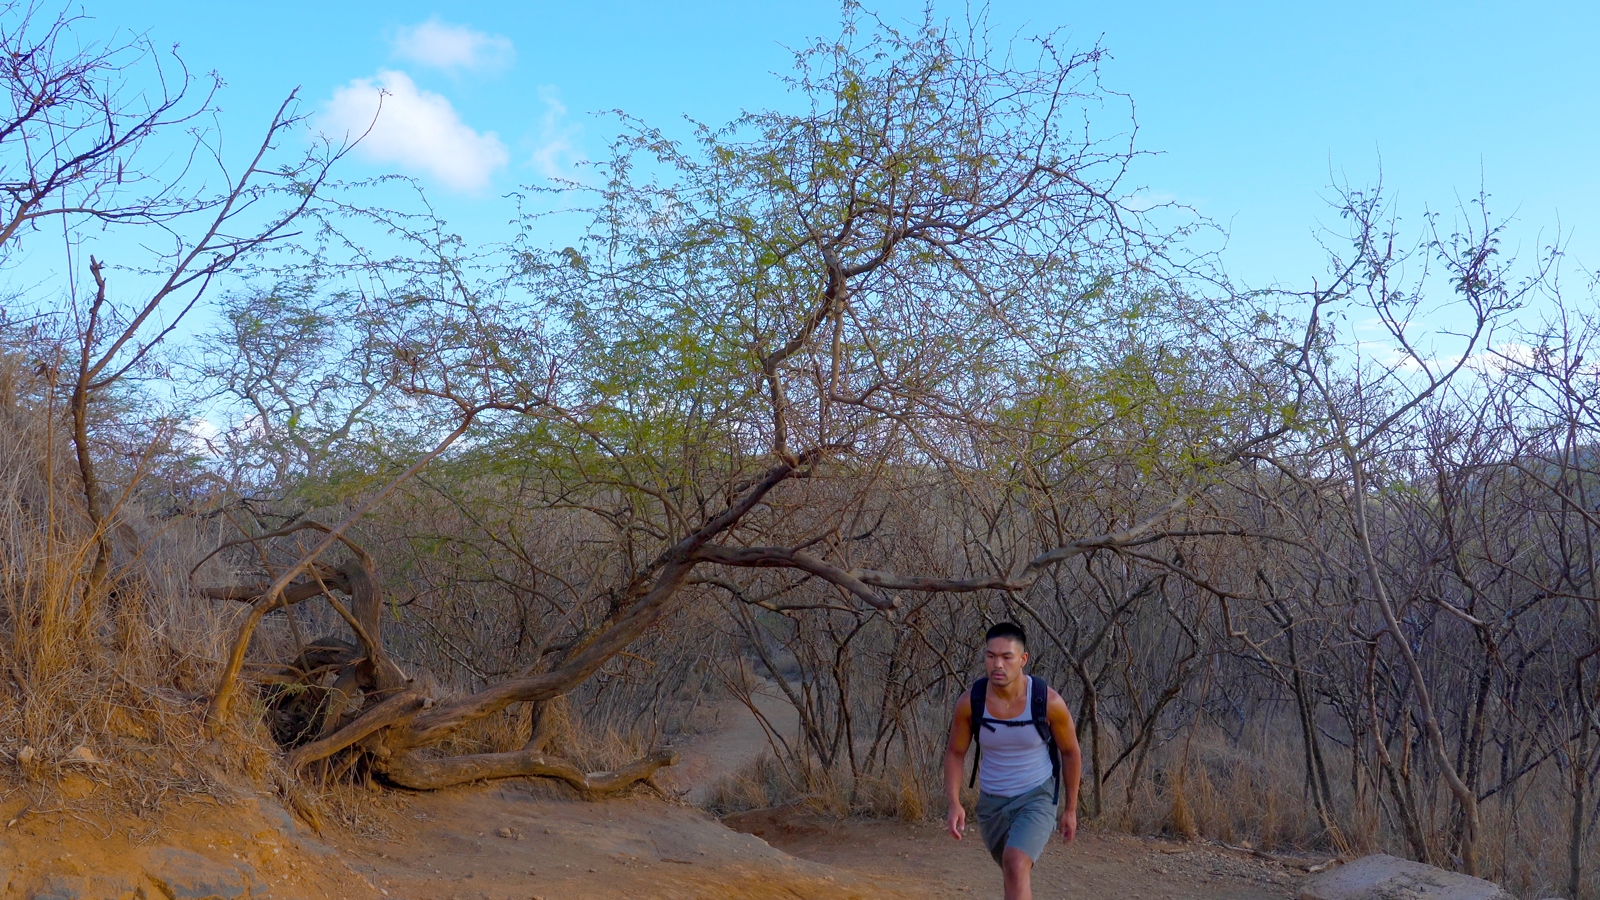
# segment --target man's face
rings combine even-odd
[[[990,681],[997,685],[1004,685],[1015,681],[1021,677],[1022,670],[1028,659],[1028,655],[1019,641],[1011,637],[996,637],[987,642],[985,648],[985,667]]]

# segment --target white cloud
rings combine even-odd
[[[1465,369],[1485,374],[1514,370],[1534,365],[1539,358],[1535,348],[1521,342],[1506,342],[1491,346],[1463,358],[1459,355],[1416,356],[1395,345],[1381,341],[1356,342],[1357,350],[1384,367],[1405,372],[1420,372],[1425,364],[1436,374],[1441,374],[1462,362]]]
[[[1531,366],[1536,360],[1535,348],[1519,342],[1506,342],[1473,355],[1466,360],[1466,366],[1485,373],[1514,370]]]
[[[1399,320],[1392,325],[1388,320],[1378,317],[1368,317],[1357,322],[1355,326],[1358,330],[1373,331],[1389,331],[1396,325],[1403,330],[1408,329],[1412,323],[1408,320]]]
[[[1142,190],[1122,199],[1121,205],[1125,208],[1135,212],[1147,212],[1159,207],[1171,205],[1177,202],[1177,196],[1171,192]]]
[[[216,457],[221,454],[215,442],[221,434],[221,429],[207,418],[202,416],[190,419],[179,426],[179,435],[177,441],[181,447],[186,444],[191,452],[198,456],[207,457]]]
[[[472,71],[487,72],[508,69],[514,58],[514,48],[510,39],[473,30],[465,26],[446,23],[434,17],[420,24],[399,29],[392,37],[391,44],[396,55],[403,59],[449,72]]]
[[[567,120],[568,108],[561,102],[558,90],[552,86],[541,86],[537,91],[546,108],[541,123],[538,145],[531,159],[532,166],[544,177],[552,179],[577,180],[575,168],[587,160],[579,144],[582,127]]]
[[[492,173],[507,163],[510,153],[494,132],[479,133],[463,122],[448,99],[436,93],[420,90],[405,72],[382,70],[374,78],[358,79],[336,90],[325,106],[318,126],[335,140],[359,137],[370,128],[357,146],[356,153],[375,163],[396,165],[404,170],[427,173],[449,188],[465,191],[478,191],[488,187]]]

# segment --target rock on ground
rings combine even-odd
[[[1333,870],[1316,875],[1304,882],[1298,900],[1512,900],[1511,896],[1492,882],[1384,854],[1375,854],[1359,859]]]
[[[217,861],[183,849],[165,847],[146,852],[143,872],[166,897],[172,900],[244,900],[252,895],[251,884],[257,881],[252,866],[241,862],[228,863]]]
[[[266,896],[267,888],[259,882],[252,867],[241,861],[218,861],[183,849],[164,847],[143,851],[128,872],[89,871],[86,867],[68,865],[46,874],[29,896],[30,900],[246,900],[253,896]]]

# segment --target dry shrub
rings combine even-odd
[[[865,774],[852,780],[847,773],[830,772],[808,760],[786,764],[768,750],[713,784],[703,805],[715,815],[799,804],[819,813],[840,819],[855,816],[918,822],[940,817],[944,814],[942,785],[937,774],[906,764],[897,765],[882,773]],[[962,794],[969,807],[976,795],[966,790]]]
[[[36,808],[65,804],[152,806],[171,796],[201,792],[225,796],[235,776],[256,782],[275,777],[275,757],[256,710],[243,708],[215,734],[205,727],[205,705],[229,631],[229,612],[196,594],[186,578],[202,547],[215,544],[214,526],[189,518],[152,519],[144,516],[133,491],[110,494],[114,556],[108,579],[96,586],[88,576],[98,549],[97,537],[82,509],[82,489],[60,428],[50,421],[48,404],[29,401],[13,359],[0,358],[11,389],[0,417],[0,675],[8,689],[0,692],[0,753],[15,765],[3,774],[29,794]]]
[[[1551,770],[1529,779],[1519,790],[1501,793],[1493,800],[1480,804],[1483,840],[1480,859],[1492,878],[1514,893],[1526,897],[1566,896],[1568,853],[1571,830],[1571,798],[1559,774]],[[1600,859],[1600,827],[1590,826],[1581,857],[1586,860],[1584,886],[1579,898],[1600,898],[1600,875],[1594,862]]]
[[[1166,818],[1166,827],[1170,832],[1187,840],[1195,840],[1200,833],[1189,806],[1183,778],[1184,773],[1180,770],[1169,792],[1171,801]]]
[[[509,752],[522,749],[528,738],[527,723],[522,711],[514,707],[469,723],[432,748],[438,755],[447,756]]]
[[[896,797],[897,804],[896,813],[897,818],[905,822],[912,822],[924,820],[935,807],[927,802],[928,794],[924,780],[917,777],[909,766],[901,766],[896,770],[895,777],[898,789]]]
[[[344,831],[369,840],[394,841],[399,837],[391,814],[403,808],[404,800],[399,796],[376,790],[372,782],[333,781],[317,789],[301,788],[296,795],[295,811],[320,832],[328,822],[336,823]]]
[[[799,804],[818,813],[835,818],[843,818],[853,815],[893,815],[896,808],[895,789],[880,779],[864,779],[858,790],[853,790],[847,778],[842,778],[807,759],[785,763],[768,750],[716,781],[708,792],[704,806],[715,815]]]
[[[893,818],[905,822],[916,822],[942,817],[945,811],[941,774],[926,766],[918,767],[908,761],[903,760],[884,771],[861,775],[854,783],[854,793],[851,811],[878,818]]]
[[[1111,827],[1137,834],[1162,833],[1189,839],[1201,838],[1229,842],[1247,841],[1264,849],[1293,850],[1329,849],[1331,842],[1304,790],[1304,776],[1291,743],[1271,740],[1260,746],[1244,745],[1217,729],[1201,723],[1187,747],[1189,762],[1182,761],[1186,743],[1179,741],[1152,750],[1150,776],[1134,787],[1132,803],[1117,803],[1126,793],[1125,783],[1109,785],[1105,795],[1110,807],[1102,818]],[[1342,833],[1354,827],[1341,823]]]
[[[1351,856],[1377,852],[1411,855],[1401,835],[1380,811],[1367,786],[1362,797],[1352,795],[1347,764],[1337,756],[1330,759],[1330,785],[1333,789],[1335,831],[1331,834],[1320,821],[1307,793],[1298,740],[1236,740],[1217,728],[1202,723],[1188,747],[1189,761],[1183,766],[1184,743],[1178,740],[1151,751],[1151,775],[1133,788],[1132,803],[1123,803],[1125,784],[1105,792],[1109,808],[1100,821],[1107,826],[1137,834],[1157,833],[1235,843],[1245,841],[1265,850],[1310,851]],[[1481,804],[1484,875],[1521,897],[1540,897],[1564,894],[1570,824],[1570,795],[1553,770],[1529,777],[1517,790],[1500,794]],[[1428,816],[1423,825],[1434,860],[1450,864],[1451,807],[1442,785],[1429,785],[1418,803]],[[1600,834],[1589,834],[1586,859],[1600,859]],[[1593,896],[1592,874],[1583,895]]]
[[[652,748],[648,731],[637,726],[637,716],[626,722],[614,712],[571,704],[563,697],[544,703],[540,714],[547,719],[542,723],[548,730],[541,752],[567,760],[585,772],[611,771],[648,754]],[[521,751],[527,745],[532,731],[528,704],[517,704],[499,713],[471,722],[428,750],[429,755],[450,756]]]
[[[708,790],[704,805],[708,811],[718,815],[803,802],[820,810],[827,804],[809,802],[818,796],[810,789],[810,776],[816,771],[811,767],[794,767],[782,765],[771,752],[764,752],[736,770],[720,777]]]

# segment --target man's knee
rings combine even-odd
[[[1002,856],[1002,869],[1008,875],[1024,875],[1030,872],[1033,865],[1033,861],[1026,852],[1014,847],[1006,847]]]

